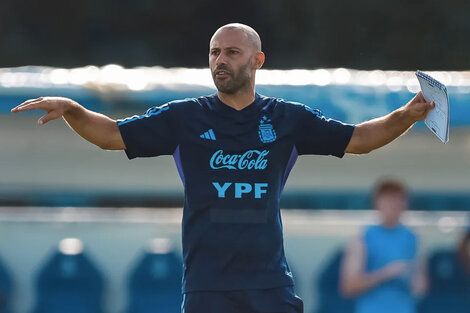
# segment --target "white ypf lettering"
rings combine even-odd
[[[263,194],[267,194],[268,183],[234,183],[228,182],[222,183],[216,182],[212,182],[212,184],[215,188],[217,192],[217,198],[227,198],[227,190],[233,185],[234,187],[229,189],[234,190],[228,193],[231,195],[234,195],[234,198],[239,199],[243,198],[243,196],[248,194],[253,193],[255,199],[261,199]]]

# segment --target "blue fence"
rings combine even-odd
[[[8,113],[12,107],[27,99],[48,95],[71,97],[90,109],[100,111],[126,110],[138,113],[150,107],[173,100],[210,94],[215,92],[208,70],[194,69],[163,69],[159,68],[133,69],[124,69],[116,65],[109,65],[100,69],[93,67],[67,70],[38,67],[30,67],[0,70],[0,113]],[[268,71],[260,72],[257,88],[258,93],[300,102],[321,110],[325,116],[351,123],[358,123],[387,113],[406,103],[419,89],[418,81],[412,72],[359,71],[342,69],[324,70],[324,69],[312,71],[304,70],[278,71]],[[451,126],[470,126],[470,74],[463,72],[438,72],[432,74],[447,83],[451,107]]]
[[[114,193],[96,190],[82,190],[78,191],[62,190],[46,191],[22,192],[16,193],[12,192],[4,193],[0,192],[0,206],[27,206],[60,207],[70,206],[81,207],[183,207],[183,194],[179,192],[138,192],[134,191]],[[286,191],[281,200],[281,207],[285,209],[318,209],[351,210],[362,210],[372,208],[370,193],[363,191],[353,191],[308,190],[304,191]],[[433,211],[447,210],[452,211],[470,211],[470,194],[461,192],[411,192],[410,197],[410,210]]]
[[[357,123],[386,114],[404,104],[412,98],[414,94],[407,90],[391,91],[386,88],[380,87],[376,88],[350,85],[342,86],[313,86],[259,85],[256,91],[262,94],[304,103],[314,108],[320,109],[325,116],[351,123]],[[49,95],[58,95],[72,98],[91,110],[108,112],[118,110],[132,111],[139,113],[152,106],[160,105],[173,100],[210,94],[216,91],[205,87],[190,87],[183,85],[178,89],[161,87],[147,91],[134,92],[128,91],[117,98],[110,100],[102,97],[98,94],[84,88],[79,91],[75,89],[27,89],[19,88],[13,93],[4,94],[0,88],[0,113],[9,113],[11,108],[24,101],[31,98]],[[470,126],[470,92],[462,92],[459,87],[449,87],[449,95],[451,106],[451,127]]]

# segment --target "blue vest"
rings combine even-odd
[[[409,270],[400,277],[384,282],[371,289],[359,297],[356,303],[356,312],[359,313],[415,313],[415,304],[411,289],[411,280],[415,269],[417,244],[416,237],[412,231],[405,226],[400,224],[394,228],[388,229],[380,225],[372,226],[366,228],[364,234],[363,241],[365,246],[366,258],[366,272],[371,272],[379,269],[394,261],[400,260],[405,261],[410,261],[411,265]]]

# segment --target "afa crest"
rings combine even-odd
[[[261,142],[266,143],[270,143],[275,141],[277,137],[276,134],[275,130],[274,130],[270,119],[269,119],[265,116],[264,115],[260,121],[259,130],[258,132]]]

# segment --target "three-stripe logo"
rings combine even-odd
[[[215,142],[216,139],[213,129],[209,129],[209,130],[200,135],[200,138],[211,140],[214,140]]]

